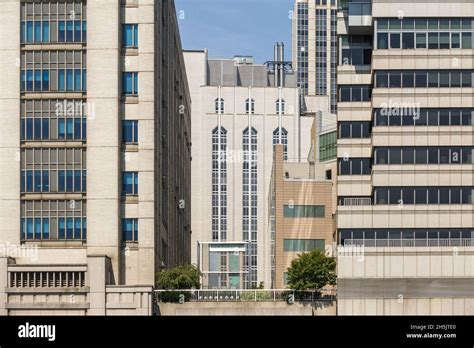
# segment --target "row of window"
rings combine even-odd
[[[474,148],[472,147],[376,147],[374,151],[375,160],[375,164],[472,164],[472,159]]]
[[[452,17],[440,18],[430,17],[422,18],[416,17],[418,18],[377,18],[377,30],[423,30],[427,29],[432,30],[444,29],[459,30],[464,30],[471,31],[474,27],[474,18],[450,18]]]
[[[463,108],[454,109],[422,108],[422,109],[408,105],[405,107],[396,108],[376,109],[374,111],[375,123],[378,126],[436,126],[465,126],[473,124],[474,113],[474,109]]]
[[[472,49],[473,45],[473,38],[472,33],[464,32],[465,33],[457,32],[426,32],[416,33],[412,32],[396,33],[385,33],[377,32],[377,49],[424,49],[428,48],[429,49]]]
[[[21,128],[20,134],[21,136],[21,140],[80,140],[85,141],[87,136],[86,118],[59,118],[55,119],[41,118],[22,118],[20,122]]]
[[[321,250],[325,250],[325,241],[320,239],[284,239],[284,252],[309,252],[316,249]]]
[[[63,20],[59,21],[53,20],[30,20],[21,22],[21,43],[24,44],[59,43],[86,43],[87,39],[87,25],[86,21],[74,20]],[[125,48],[138,48],[138,24],[123,24],[123,37],[122,41]]]
[[[474,70],[416,70],[394,71],[384,71],[380,70],[375,72],[375,86],[378,88],[418,88],[463,87],[472,87],[473,74]]]
[[[50,43],[85,43],[87,39],[87,26],[86,21],[74,20],[63,20],[59,21],[53,20],[52,21],[40,20],[33,21],[27,20],[29,21],[22,21],[21,26],[21,43],[31,44]]]
[[[474,238],[474,231],[472,228],[466,229],[449,229],[445,228],[439,229],[434,228],[426,229],[421,228],[409,229],[405,228],[405,229],[372,228],[370,229],[339,229],[339,244],[344,246],[344,241],[354,239],[358,240],[369,239],[445,239],[467,239]]]
[[[36,218],[21,218],[21,240],[80,240],[85,241],[87,238],[87,223],[86,218],[75,218],[71,217],[63,218],[62,217],[56,218],[34,217]]]
[[[339,130],[339,138],[343,139],[350,138],[356,139],[365,138],[371,138],[371,130],[372,126],[370,121],[341,121],[338,126]]]
[[[21,140],[74,140],[85,141],[87,136],[86,118],[60,118],[56,119],[40,118],[21,118]],[[125,144],[138,144],[138,121],[134,120],[127,120],[122,122],[122,139]]]
[[[472,187],[378,187],[374,189],[374,198],[376,206],[386,204],[393,205],[434,204],[473,204],[472,196],[474,188]]]
[[[339,88],[339,102],[363,102],[371,100],[372,91],[372,87],[369,85],[351,85],[347,86],[341,85]]]
[[[87,174],[85,170],[21,170],[21,177],[20,188],[22,193],[43,192],[60,192],[58,193],[70,192],[79,193],[86,192],[86,178]]]
[[[85,69],[61,69],[57,70],[21,70],[21,92],[27,92],[85,92],[87,87],[87,74]],[[123,72],[122,87],[124,95],[138,95],[138,72]]]
[[[284,205],[284,217],[287,218],[325,218],[325,206],[307,205]]]
[[[349,158],[345,159],[339,159],[338,162],[339,175],[370,175],[372,170],[372,164],[370,158]]]
[[[86,91],[87,82],[86,79],[87,75],[85,69],[61,69],[57,70],[21,70],[21,91],[34,92],[45,92],[49,91],[56,92],[82,92]]]
[[[71,217],[63,218],[47,218],[36,217],[34,218],[21,218],[21,240],[76,240],[87,241],[87,222],[86,218],[75,218]],[[136,242],[138,241],[138,219],[122,219],[122,240]]]
[[[225,113],[225,102],[223,98],[219,99],[220,98],[216,98],[215,101],[215,113]],[[282,113],[280,114],[285,114],[285,100],[281,99],[277,99],[275,103],[275,109],[277,114]],[[245,102],[245,112],[249,114],[249,108],[251,114],[255,114],[255,100],[253,99],[252,98],[250,102],[248,98],[247,98]]]

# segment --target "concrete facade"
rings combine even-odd
[[[339,134],[338,145],[338,279],[338,314],[344,315],[473,315],[473,288],[474,214],[472,201],[473,181],[472,149],[473,141],[472,111],[474,106],[472,84],[456,85],[455,75],[460,71],[470,76],[473,68],[472,35],[465,35],[465,42],[457,46],[455,38],[461,31],[472,32],[474,6],[471,1],[390,1],[375,0],[364,5],[352,4],[338,13],[338,30],[341,54],[348,60],[339,62],[338,73],[339,96],[338,113]],[[371,60],[360,66],[349,63],[361,47],[371,51]],[[422,75],[425,71],[441,79],[423,86],[423,79],[410,82],[411,72]],[[426,31],[430,31],[429,37],[448,37],[448,42],[422,42]],[[462,163],[456,156],[458,146],[463,148],[467,155]],[[432,159],[423,160],[424,149],[436,154]],[[453,76],[448,88],[442,80],[446,73]],[[403,147],[403,159],[398,161],[394,152]],[[370,127],[354,134],[354,128],[362,124]],[[456,112],[461,112],[466,121],[456,122]],[[404,75],[398,87],[395,76],[398,71]],[[369,97],[359,98],[361,88],[366,88]],[[397,112],[404,108],[404,116],[397,123]],[[390,74],[390,85],[383,82],[384,73]],[[447,147],[450,154],[446,162],[442,157]],[[432,121],[423,123],[421,118],[428,114]],[[410,38],[415,32],[417,41],[411,46]],[[386,161],[383,153],[386,148],[391,154]],[[396,45],[397,34],[401,34],[401,45]],[[412,159],[409,155],[413,148],[417,155]],[[446,35],[446,22],[452,33]],[[384,123],[383,115],[388,115],[390,120]],[[461,192],[463,198],[457,199],[456,192]],[[431,23],[428,29],[424,24],[426,19]],[[457,21],[467,24],[457,28]],[[356,11],[350,6],[363,6]],[[442,118],[449,114],[450,122]],[[358,162],[363,171],[356,170]]]
[[[286,73],[283,87],[275,87],[273,74],[268,67],[251,63],[248,57],[214,60],[208,59],[206,51],[184,51],[192,102],[193,127],[192,196],[192,262],[201,266],[202,270],[207,274],[209,266],[209,253],[203,252],[202,247],[214,243],[210,248],[226,248],[222,252],[233,254],[221,262],[233,263],[232,271],[225,264],[226,271],[218,272],[235,278],[221,279],[219,286],[240,288],[258,285],[261,281],[268,287],[271,282],[271,239],[268,212],[268,196],[272,165],[274,141],[281,141],[273,135],[281,127],[285,132],[288,158],[295,161],[305,161],[311,145],[310,129],[314,117],[299,117],[299,93],[293,74]],[[252,137],[252,160],[253,184],[251,197],[254,207],[250,218],[253,222],[253,243],[256,249],[250,286],[246,280],[247,269],[245,253],[247,240],[244,236],[244,210],[248,204],[243,201],[248,197],[249,189],[244,190],[244,179],[248,180],[248,171],[244,176],[244,163],[249,150],[244,147],[244,132],[249,126],[257,132]],[[218,165],[217,152],[219,141],[227,160]],[[215,192],[213,193],[213,130],[215,134],[214,181]],[[284,100],[284,111],[280,113],[275,105],[280,98]],[[216,102],[219,97],[224,100],[223,111],[219,112]],[[254,100],[254,113],[245,103],[249,98]],[[216,136],[219,125],[225,132],[220,139]],[[204,279],[204,286],[214,287],[218,285],[209,285],[207,275]],[[221,191],[217,192],[220,172]],[[213,239],[213,218],[215,235]],[[219,203],[222,210],[219,215]],[[213,212],[213,195],[215,204]],[[221,204],[217,198],[221,197]]]
[[[134,296],[149,296],[157,274],[162,268],[174,267],[190,261],[191,176],[191,104],[174,5],[174,1],[130,0],[102,0],[46,1],[13,0],[3,2],[0,11],[0,69],[4,72],[0,84],[0,108],[7,116],[0,135],[0,226],[0,243],[4,246],[2,256],[10,257],[2,269],[6,280],[15,278],[16,285],[0,293],[6,298],[7,314],[28,313],[28,302],[36,314],[41,307],[49,313],[72,314],[62,306],[56,307],[74,284],[83,307],[77,314],[106,315],[108,303],[112,303],[110,313],[133,313]],[[21,305],[22,313],[8,305],[19,301],[14,293],[28,292],[45,294]],[[124,192],[124,173],[135,173],[137,190],[130,194]],[[124,121],[134,121],[139,130],[133,141],[125,140]],[[135,228],[129,237],[124,237],[124,219],[133,219]],[[42,270],[34,273],[35,280],[21,282],[30,268]],[[129,83],[133,91],[127,91],[126,73],[135,74],[137,83]],[[58,287],[53,281],[64,275],[75,277]],[[133,44],[125,44],[124,35],[133,35]],[[145,314],[142,300],[137,301],[139,310]],[[125,34],[125,26],[133,29]],[[50,300],[48,292],[56,296]]]

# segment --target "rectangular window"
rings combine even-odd
[[[292,206],[288,205],[284,205],[284,218],[325,218],[325,206],[321,206],[299,205],[294,205]]]
[[[416,48],[426,48],[426,33],[417,33],[416,36]]]
[[[412,49],[416,46],[415,45],[414,33],[403,33],[402,38],[402,48],[405,49]]]
[[[138,242],[138,219],[123,219],[122,230],[123,228],[123,241],[127,241]]]
[[[284,239],[284,252],[309,252],[316,249],[321,250],[325,250],[325,241],[318,239]]]
[[[127,73],[123,73],[123,93],[126,95],[138,95],[138,73],[136,72],[125,72]]]
[[[137,48],[138,46],[138,24],[124,24],[123,27],[123,43],[124,47],[129,48]]]
[[[391,33],[390,36],[390,48],[395,49],[401,48],[400,47],[400,34],[396,33]]]
[[[126,120],[127,121],[123,121],[123,135],[122,133],[123,138],[123,142],[127,144],[137,144],[138,142],[138,121]]]
[[[439,41],[439,37],[438,33],[428,33],[428,48],[431,49],[439,49],[439,44],[438,39]]]
[[[126,195],[138,195],[138,172],[123,172],[123,194]]]

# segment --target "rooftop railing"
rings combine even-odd
[[[474,238],[440,238],[436,239],[345,239],[342,246],[353,246],[376,247],[456,247],[458,246],[463,247],[467,247],[474,246]]]
[[[179,296],[182,295],[182,299],[186,301],[203,302],[264,302],[291,301],[298,302],[305,301],[309,302],[322,300],[331,301],[335,300],[336,296],[336,290],[306,291],[300,291],[288,289],[200,289],[198,290],[186,289],[180,290],[155,290],[155,299],[159,302],[165,302],[171,293],[176,301],[166,301],[169,302],[179,302]]]

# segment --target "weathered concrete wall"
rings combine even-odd
[[[180,316],[194,316],[245,315],[249,316],[256,315],[267,315],[271,316],[278,315],[290,316],[294,315],[301,316],[309,316],[336,315],[336,305],[335,301],[318,301],[309,303],[311,302],[289,304],[285,302],[187,302],[182,304],[170,303],[158,303],[158,315],[167,316],[177,315]]]

